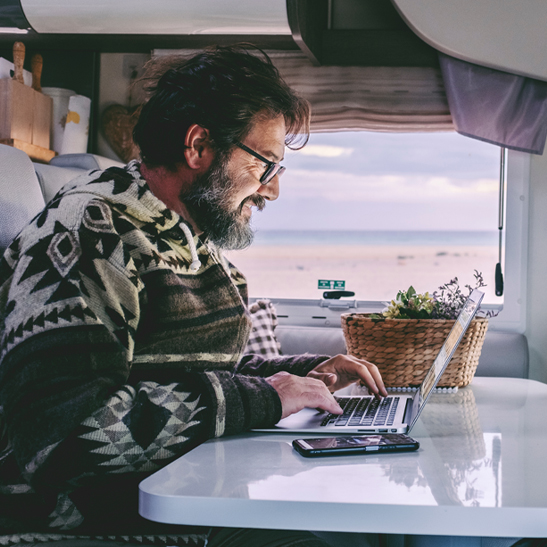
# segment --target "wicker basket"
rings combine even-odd
[[[348,354],[367,360],[377,365],[382,375],[385,385],[391,387],[406,387],[419,385],[432,364],[442,344],[454,324],[454,320],[432,319],[428,320],[416,319],[387,319],[383,320],[371,319],[368,314],[342,314],[342,326],[345,336]],[[470,383],[476,370],[488,324],[488,318],[474,318],[438,384],[439,387],[463,387]]]

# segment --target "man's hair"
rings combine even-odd
[[[149,95],[149,99],[142,107],[134,132],[135,143],[140,147],[142,160],[149,165],[173,166],[184,161],[185,138],[188,128],[196,123],[209,131],[211,142],[216,151],[226,155],[237,141],[242,141],[260,116],[271,117],[283,116],[286,124],[286,146],[296,149],[303,147],[309,138],[310,107],[308,102],[296,94],[284,81],[268,56],[262,50],[249,45],[215,46],[189,58],[174,56],[151,61],[147,69],[145,89]]]

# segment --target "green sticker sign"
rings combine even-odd
[[[318,289],[341,290],[345,290],[345,281],[343,280],[318,280]]]

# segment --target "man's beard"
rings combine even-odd
[[[242,215],[242,209],[246,203],[251,202],[261,211],[265,206],[265,199],[259,194],[255,194],[248,197],[234,210],[229,209],[237,183],[227,172],[228,159],[218,154],[208,172],[197,177],[189,191],[181,192],[180,199],[185,205],[197,226],[219,247],[226,250],[238,250],[246,248],[253,242],[254,232],[250,225],[250,220]]]

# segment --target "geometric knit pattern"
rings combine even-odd
[[[102,541],[106,541],[136,545],[164,547],[172,546],[183,547],[204,547],[206,542],[206,534],[183,534],[136,536],[99,536],[77,535],[50,533],[28,533],[24,534],[18,534],[0,535],[0,547],[25,547],[32,545],[43,544],[43,547],[47,547],[47,543],[60,541],[77,540],[93,540],[97,541],[97,547],[100,547]]]
[[[181,448],[190,438],[185,435],[192,426],[200,424],[196,417],[205,407],[198,407],[199,397],[191,399],[191,393],[179,391],[180,387],[177,383],[164,386],[151,382],[141,382],[138,393],[133,387],[127,386],[119,391],[99,409],[83,422],[79,428],[78,437],[93,444],[97,448],[90,448],[89,452],[98,456],[102,460],[96,464],[110,473],[128,473],[138,471],[154,471],[162,467],[182,452]],[[139,391],[146,392],[149,404],[156,405],[163,415],[162,420],[152,424],[145,430],[131,430],[131,411],[135,400],[139,402]]]
[[[77,508],[69,497],[64,493],[62,493],[57,496],[57,503],[55,509],[49,516],[50,521],[49,526],[50,528],[58,530],[70,530],[75,528],[83,522],[83,518]]]

